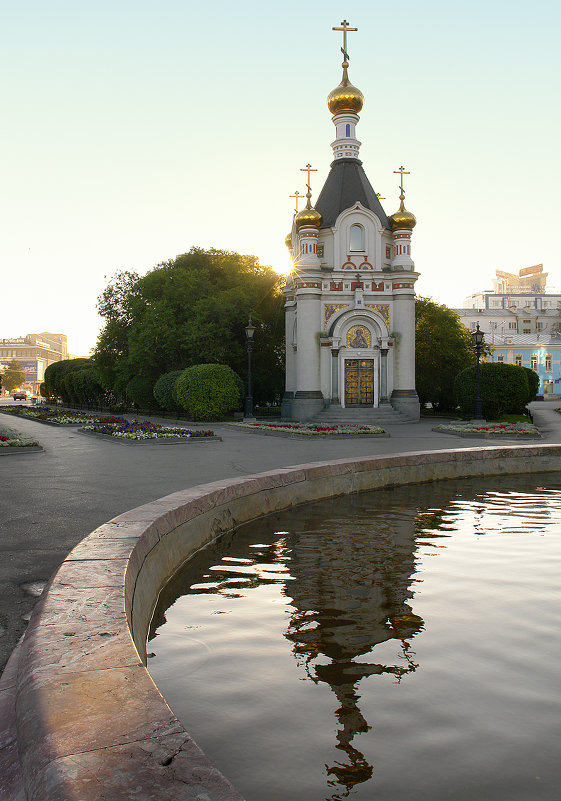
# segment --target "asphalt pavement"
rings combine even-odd
[[[224,424],[208,425],[224,440],[173,446],[152,445],[130,446],[81,435],[75,428],[57,428],[21,418],[0,414],[0,423],[35,437],[45,449],[40,453],[19,453],[0,457],[0,671],[23,632],[42,587],[71,549],[94,529],[120,513],[178,490],[217,480],[256,473],[279,467],[350,457],[507,444],[516,444],[516,440],[468,439],[432,431],[438,420],[424,419],[417,423],[388,426],[389,438],[371,439],[291,439],[258,435]],[[561,415],[554,410],[561,401],[532,403],[531,409],[545,443],[561,443]],[[0,401],[0,407],[14,405],[11,401]]]

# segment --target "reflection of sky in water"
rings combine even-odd
[[[524,478],[488,482],[493,488],[482,495],[475,481],[451,482],[396,489],[314,504],[246,526],[197,555],[164,590],[154,616],[149,647],[156,655],[148,664],[162,692],[196,739],[251,801],[287,798],[310,801],[355,797],[369,800],[374,792],[393,792],[383,776],[389,754],[383,744],[384,725],[393,732],[397,721],[385,721],[391,713],[372,681],[377,680],[397,709],[410,692],[401,686],[406,679],[424,685],[423,673],[435,662],[442,692],[449,691],[449,673],[462,674],[463,667],[457,665],[460,641],[474,631],[468,615],[489,621],[489,612],[474,605],[475,579],[509,593],[527,582],[527,572],[534,559],[535,539],[558,533],[561,517],[557,484],[531,495],[522,490]],[[268,723],[243,707],[251,702],[242,681],[278,694],[277,705],[298,705],[293,714],[270,711],[271,728],[280,729],[278,742],[266,745],[273,754],[302,728],[307,730],[298,748],[310,754],[307,760],[296,755],[283,766],[277,781],[268,753],[240,767],[243,752],[228,758],[234,747],[229,737],[242,737],[238,718],[248,717],[249,738]],[[222,700],[216,717],[234,717],[225,735],[214,724],[212,742],[225,738],[226,757],[224,761],[195,729],[192,709],[187,688],[176,689],[179,678],[190,672],[198,694],[215,677],[221,691],[212,684],[207,705],[217,696]],[[303,698],[296,680],[331,692],[331,726],[320,713],[314,730],[315,705]],[[425,750],[398,733],[400,747],[417,754],[398,773],[411,771],[415,787],[422,787]],[[282,639],[289,644],[296,672],[278,649]],[[440,705],[434,710],[422,709],[429,729],[431,714],[442,728]],[[441,638],[434,654],[418,650],[436,635]],[[490,656],[479,642],[472,658],[476,662]],[[290,773],[307,771],[315,759],[314,781]],[[508,629],[503,610],[496,617],[496,627]],[[438,796],[428,781],[431,800],[465,796]],[[458,734],[450,733],[440,746],[441,753]],[[511,565],[504,569],[506,537]],[[245,781],[249,772],[257,773],[256,785]],[[224,684],[231,684],[231,697],[224,701]],[[420,701],[409,701],[404,720]],[[492,798],[514,801],[517,796],[497,795]],[[241,678],[228,673],[228,661]],[[205,664],[200,681],[193,675]],[[484,554],[476,542],[485,537]],[[248,738],[249,752],[257,746]],[[324,778],[318,782],[318,765]]]

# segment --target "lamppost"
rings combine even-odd
[[[247,394],[245,402],[245,412],[244,419],[254,419],[253,408],[252,387],[251,364],[251,355],[253,343],[253,338],[256,327],[252,324],[251,315],[249,318],[249,323],[245,328],[247,345],[248,359],[248,385]]]
[[[482,420],[484,419],[482,411],[482,400],[480,396],[480,357],[482,352],[484,339],[484,333],[480,329],[478,322],[476,328],[472,335],[477,360],[476,373],[476,387],[475,410],[475,420]]]

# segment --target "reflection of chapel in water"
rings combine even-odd
[[[369,677],[393,675],[396,681],[417,668],[409,642],[423,628],[423,620],[411,611],[412,584],[415,579],[417,539],[427,527],[430,531],[437,526],[440,513],[420,511],[413,488],[407,488],[407,499],[389,518],[384,509],[383,493],[346,497],[307,506],[305,516],[296,515],[292,524],[283,512],[265,535],[263,520],[243,527],[238,533],[226,535],[194,556],[161,592],[151,625],[149,641],[165,621],[165,610],[189,589],[190,594],[235,596],[239,590],[244,598],[250,590],[272,583],[283,585],[289,614],[284,634],[304,675],[315,683],[327,684],[334,695],[336,727],[334,747],[340,756],[334,756],[326,766],[331,801],[346,797],[355,786],[371,779],[374,769],[360,750],[360,735],[376,725],[376,720],[366,720],[360,707],[359,683]],[[376,646],[394,640],[397,646],[393,665],[376,656]],[[284,567],[278,572],[268,569],[271,563]],[[269,544],[246,547],[255,540]],[[291,531],[278,531],[278,525],[287,526]]]
[[[363,168],[359,156],[360,143],[356,137],[356,128],[364,102],[363,93],[351,84],[348,75],[349,62],[347,33],[358,30],[344,21],[335,30],[343,32],[343,73],[341,83],[328,94],[327,103],[336,129],[330,171],[313,208],[311,202],[311,173],[317,171],[309,164],[302,170],[307,173],[306,206],[298,211],[299,192],[295,192],[296,207],[291,230],[285,239],[293,265],[285,285],[286,361],[286,389],[283,400],[283,417],[304,420],[321,415],[349,415],[343,410],[353,407],[352,413],[375,419],[377,407],[384,407],[384,414],[392,414],[391,407],[413,420],[419,420],[419,402],[415,387],[415,283],[418,276],[411,255],[411,235],[416,222],[415,216],[405,209],[403,179],[409,173],[402,167],[393,171],[400,175],[399,209],[388,217]]]
[[[337,519],[329,518],[329,532],[325,531],[324,515],[317,511],[293,543],[289,538],[286,544],[290,551],[289,570],[293,579],[286,588],[294,608],[286,636],[293,644],[294,653],[312,681],[328,683],[339,704],[335,712],[338,727],[336,748],[342,752],[341,759],[328,766],[329,784],[336,789],[332,799],[347,795],[353,786],[369,779],[373,771],[354,741],[355,737],[371,727],[361,714],[357,684],[366,677],[390,673],[399,678],[417,667],[410,653],[408,640],[420,631],[423,621],[413,613],[408,602],[413,595],[410,586],[415,568],[415,515],[405,515],[386,530],[381,530],[372,509],[362,509],[359,501],[350,508],[353,522],[353,534],[348,533],[349,507],[346,505],[345,530],[337,531]],[[399,664],[387,665],[375,662],[375,645],[393,639],[400,641],[402,658]]]

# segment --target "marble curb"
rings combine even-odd
[[[199,748],[162,697],[146,669],[146,636],[157,597],[173,573],[192,555],[212,541],[248,521],[310,501],[377,488],[455,478],[530,473],[561,470],[561,445],[536,445],[492,446],[343,459],[305,464],[193,487],[125,512],[96,529],[70,552],[48,583],[36,605],[18,653],[17,666],[0,685],[0,699],[8,713],[0,718],[0,758],[15,777],[20,772],[23,784],[3,797],[8,801],[105,801],[142,799],[148,801],[241,801],[242,797]]]
[[[161,438],[152,438],[139,440],[116,437],[99,432],[90,431],[79,428],[77,432],[86,436],[93,437],[120,444],[127,445],[186,445],[202,442],[211,442],[218,441],[222,442],[222,438],[216,435],[205,437]]]
[[[542,435],[539,433],[534,434],[530,433],[518,433],[514,432],[502,433],[496,433],[491,431],[485,432],[486,431],[479,432],[467,431],[465,432],[446,430],[440,427],[436,427],[431,430],[434,432],[457,436],[463,438],[470,438],[491,439],[504,441],[511,440],[537,440],[542,439]]]
[[[27,453],[36,453],[44,451],[43,447],[39,445],[35,446],[24,446],[20,447],[14,446],[4,446],[0,447],[0,457],[18,454]]]
[[[25,801],[23,780],[17,747],[17,731],[15,709],[15,693],[19,660],[22,639],[21,637],[6,665],[0,680],[0,798],[4,801]]]
[[[228,424],[234,427],[249,433],[268,436],[272,436],[296,439],[303,439],[307,440],[314,439],[346,439],[369,438],[389,438],[390,434],[385,431],[378,433],[356,432],[358,433],[334,433],[330,434],[314,433],[305,434],[295,431],[285,430],[287,431],[270,430],[246,427],[235,424]]]

